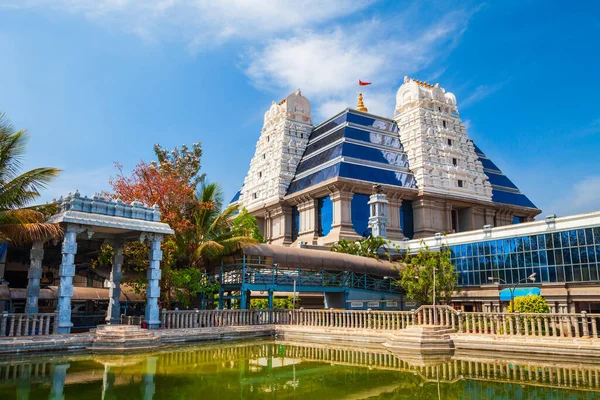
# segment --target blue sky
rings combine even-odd
[[[395,93],[406,75],[436,83],[455,94],[468,134],[545,214],[564,214],[600,210],[600,79],[600,2],[583,0],[569,7],[570,2],[528,1],[453,2],[449,1],[353,1],[145,0],[0,0],[0,110],[6,113],[16,127],[29,129],[31,140],[26,167],[55,166],[64,170],[62,177],[44,193],[44,201],[76,189],[88,195],[107,188],[109,176],[115,174],[113,164],[116,160],[129,169],[143,159],[152,160],[154,142],[170,148],[184,143],[203,142],[203,168],[210,180],[221,182],[229,199],[243,182],[261,128],[263,115],[273,100],[280,100],[298,87],[311,100],[315,124],[356,102],[357,79],[374,82],[365,92],[365,102],[371,112],[392,117]]]

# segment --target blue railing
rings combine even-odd
[[[352,272],[335,272],[323,270],[317,271],[309,271],[301,269],[283,269],[269,264],[249,264],[241,263],[222,265],[220,269],[219,280],[222,285],[228,286],[259,285],[274,288],[278,286],[294,286],[294,281],[299,292],[303,288],[351,288],[382,292],[398,293],[402,290],[392,279],[375,277],[371,275]]]

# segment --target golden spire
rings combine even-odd
[[[363,102],[363,97],[362,93],[359,93],[358,100],[358,105],[356,109],[359,111],[366,112],[368,112],[368,110],[365,106]]]

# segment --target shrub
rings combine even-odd
[[[512,304],[508,308],[508,312],[513,312],[518,311],[521,313],[548,313],[550,310],[548,305],[546,301],[542,296],[538,295],[526,295],[528,296],[515,297]]]

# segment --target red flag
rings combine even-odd
[[[364,82],[360,80],[359,81],[359,86],[364,86],[371,85],[371,82]]]

